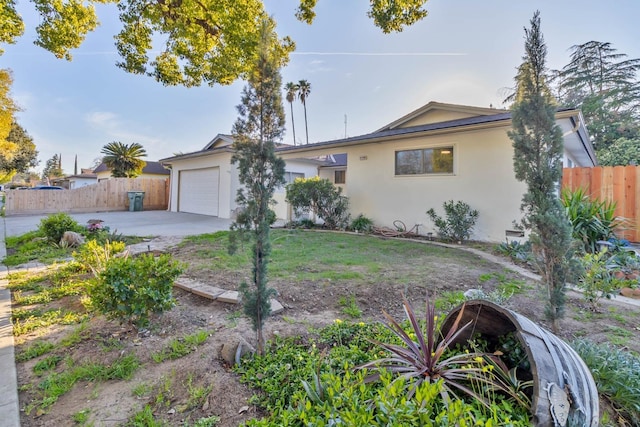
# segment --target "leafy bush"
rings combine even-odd
[[[333,229],[342,228],[346,228],[349,222],[348,203],[348,198],[342,194],[342,188],[334,186],[329,180],[316,177],[309,178],[299,178],[286,187],[286,200],[290,203],[297,214],[312,212],[324,221],[326,227]]]
[[[367,233],[371,232],[373,225],[373,221],[367,217],[360,213],[351,223],[349,228],[354,231],[358,232]]]
[[[590,370],[601,398],[609,402],[616,413],[616,419],[620,421],[617,425],[640,425],[640,357],[627,351],[615,348],[608,344],[598,344],[585,340],[576,340],[571,344]]]
[[[85,230],[79,223],[66,213],[61,212],[59,213],[53,214],[41,220],[39,224],[39,229],[47,239],[49,242],[58,244],[62,238],[63,234],[67,231],[71,231],[81,233]]]
[[[599,301],[602,297],[609,299],[612,297],[616,290],[623,286],[623,282],[615,277],[614,273],[617,269],[615,265],[611,265],[611,259],[606,248],[597,253],[586,253],[580,260],[584,271],[580,278],[578,286],[582,289],[584,297],[591,305],[592,310],[598,311],[599,307]]]
[[[172,294],[173,281],[183,272],[184,268],[181,264],[175,261],[168,255],[162,255],[157,258],[150,254],[145,254],[134,258],[113,258],[108,261],[104,270],[98,274],[98,280],[90,287],[89,292],[92,307],[111,318],[115,318],[132,323],[139,327],[148,325],[149,317],[153,312],[158,313],[173,307],[175,303]]]
[[[440,238],[448,241],[461,242],[468,240],[479,215],[478,211],[471,208],[467,203],[460,201],[455,202],[451,200],[443,203],[443,207],[445,211],[445,219],[438,216],[433,208],[429,209],[426,213],[434,223],[437,228]]]
[[[416,387],[414,397],[407,399],[406,390],[412,387],[413,380],[397,377],[386,371],[380,371],[380,382],[364,383],[369,373],[365,370],[353,371],[354,366],[377,357],[379,348],[372,343],[371,339],[400,342],[395,335],[379,323],[353,323],[337,320],[330,325],[313,333],[319,336],[318,341],[293,337],[271,341],[264,355],[245,360],[242,365],[234,368],[240,374],[242,381],[261,390],[252,400],[270,413],[264,419],[247,421],[246,426],[299,426],[306,425],[323,426],[336,425],[367,426],[416,425],[431,426],[478,425],[508,425],[516,427],[530,425],[529,412],[519,405],[515,405],[503,396],[495,395],[488,409],[476,400],[456,400],[446,403],[442,396],[443,381],[425,382]]]
[[[125,250],[125,244],[122,242],[105,242],[103,246],[96,240],[90,240],[73,253],[74,260],[87,271],[91,271],[95,277],[98,277],[99,273],[103,271],[111,258],[115,255],[121,253]]]
[[[501,242],[496,248],[497,252],[508,257],[513,261],[526,262],[530,260],[532,254],[531,243],[530,241],[525,241],[523,244],[516,240]]]
[[[411,379],[407,384],[407,399],[411,399],[422,382],[441,382],[441,392],[445,403],[467,396],[488,406],[492,405],[487,395],[498,393],[528,410],[530,406],[530,399],[520,387],[520,383],[499,358],[489,353],[461,351],[453,355],[450,350],[453,342],[472,322],[459,326],[465,309],[463,305],[449,331],[441,331],[437,325],[436,306],[427,299],[424,323],[420,322],[408,301],[403,299],[404,310],[411,326],[409,333],[392,317],[387,312],[383,312],[386,320],[385,324],[401,341],[400,345],[371,340],[389,353],[389,357],[371,361],[359,366],[358,369],[370,369],[377,371],[365,378],[367,382],[379,380],[383,370],[396,374],[396,379]]]
[[[573,229],[572,234],[574,238],[582,242],[586,252],[593,253],[597,251],[598,247],[597,242],[601,240],[607,240],[614,236],[615,229],[622,226],[624,221],[615,216],[616,203],[613,201],[601,201],[597,198],[591,199],[582,188],[573,191],[566,189],[562,191],[561,200]]]

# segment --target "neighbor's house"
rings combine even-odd
[[[170,171],[166,168],[158,161],[146,161],[146,164],[138,178],[156,178],[165,179],[170,177]],[[98,182],[112,178],[110,170],[105,163],[101,163],[93,172],[96,174]]]
[[[51,185],[61,186],[67,189],[74,189],[83,187],[89,185],[98,183],[97,176],[92,169],[81,169],[81,173],[67,176],[59,178],[55,178],[51,180]]]
[[[431,102],[370,134],[300,146],[281,146],[276,151],[287,163],[287,182],[298,176],[324,176],[343,188],[349,198],[351,215],[364,214],[380,226],[391,226],[395,220],[401,220],[410,228],[419,223],[419,233],[436,232],[435,228],[425,213],[430,207],[443,216],[442,204],[447,200],[464,201],[480,213],[472,238],[487,241],[504,241],[506,230],[512,230],[514,221],[522,219],[520,204],[526,185],[514,177],[512,141],[506,133],[512,128],[510,111]],[[170,211],[192,212],[230,218],[236,210],[235,197],[239,186],[237,169],[230,163],[232,153],[230,136],[219,135],[200,151],[160,160],[172,168]],[[564,133],[564,167],[596,166],[595,154],[579,110],[567,109],[556,112],[556,121]],[[293,214],[284,201],[284,188],[275,195],[277,217],[290,220]]]

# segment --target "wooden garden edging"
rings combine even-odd
[[[602,201],[614,201],[616,205],[615,215],[629,220],[629,226],[624,230],[617,232],[618,237],[635,242],[640,242],[640,230],[638,226],[640,222],[640,196],[638,192],[640,188],[640,177],[639,166],[628,165],[630,166],[604,166],[577,168],[563,168],[562,189],[574,190],[581,188],[593,199],[597,198]]]
[[[118,211],[124,211],[129,209],[128,191],[141,191],[145,193],[143,201],[143,210],[166,210],[168,206],[169,194],[169,179],[143,178],[112,178],[92,185],[70,190],[10,190],[6,192],[5,209],[5,215],[40,214],[47,214],[61,212],[72,213]]]

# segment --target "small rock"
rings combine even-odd
[[[172,408],[168,410],[167,413],[167,414],[171,415],[175,414],[176,411],[175,408]]]
[[[75,247],[79,246],[85,242],[84,236],[76,232],[70,231],[65,231],[61,239],[60,244],[62,246]]]
[[[249,410],[249,406],[245,405],[246,406],[242,406],[237,413],[242,414],[248,411]]]

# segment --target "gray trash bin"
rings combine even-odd
[[[129,205],[129,211],[143,211],[143,206],[144,192],[140,191],[128,191]]]

